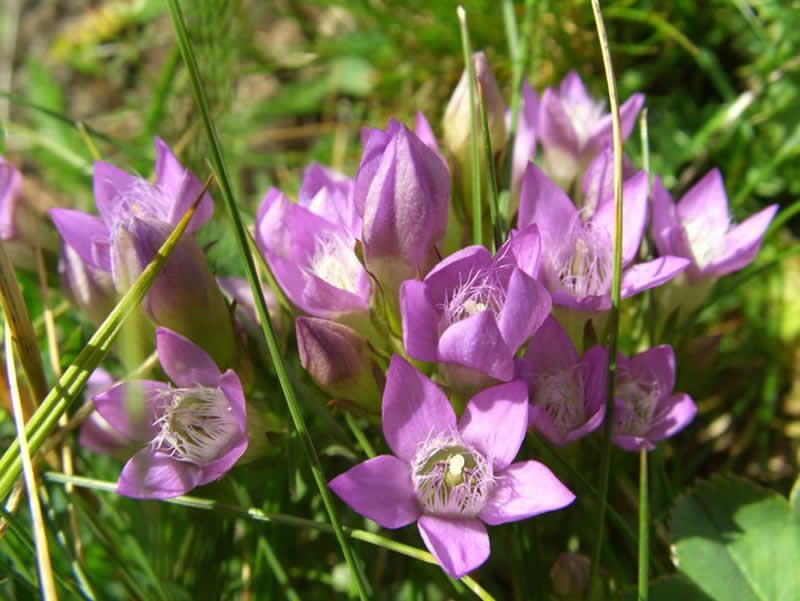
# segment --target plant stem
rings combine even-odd
[[[295,428],[300,438],[315,481],[344,558],[350,569],[360,597],[363,601],[368,599],[368,587],[340,524],[321,464],[292,387],[262,292],[257,270],[251,253],[248,248],[248,237],[233,196],[233,192],[219,139],[211,117],[207,97],[202,83],[198,65],[187,32],[178,0],[169,0],[170,15],[184,62],[190,76],[194,97],[201,115],[211,151],[211,156],[225,204],[234,226],[235,236],[240,253],[246,264],[246,275],[255,299],[255,303],[270,354]]]
[[[639,601],[648,601],[648,562],[649,558],[648,503],[648,469],[647,460],[648,452],[646,448],[642,446],[640,453],[639,514],[639,541],[638,564],[638,597]]]
[[[607,504],[611,458],[614,403],[616,376],[621,294],[621,276],[623,223],[622,216],[622,136],[619,106],[612,62],[610,55],[607,36],[598,0],[592,0],[592,7],[598,35],[607,83],[612,121],[614,162],[613,173],[615,212],[614,258],[611,296],[612,304],[609,326],[607,394],[604,422],[604,443],[601,465],[600,499],[598,511],[597,532],[593,550],[589,587],[589,599],[591,600],[594,593],[602,548]]]

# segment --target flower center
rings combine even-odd
[[[616,408],[614,429],[617,434],[643,436],[651,427],[656,407],[661,395],[660,387],[655,377],[648,373],[633,374],[626,370],[621,370],[617,378],[615,397],[619,400]]]
[[[583,424],[586,420],[586,413],[584,403],[584,389],[582,377],[577,365],[575,368],[537,374],[533,396],[533,404],[544,408],[560,433],[565,434]]]
[[[217,459],[230,449],[240,431],[239,425],[233,414],[229,401],[220,388],[196,387],[194,388],[180,388],[167,391],[164,396],[164,410],[154,424],[160,431],[150,444],[155,449],[163,450],[178,459],[201,465]]]
[[[309,262],[308,272],[318,277],[332,286],[357,294],[359,278],[363,269],[354,252],[351,244],[348,244],[342,236],[337,234],[328,234],[317,237],[315,251]]]
[[[701,215],[693,219],[687,219],[681,221],[690,249],[696,265],[701,270],[724,252],[725,246],[725,235],[729,227],[720,227],[720,223],[705,215]]]
[[[456,517],[475,517],[482,508],[494,484],[492,467],[485,457],[475,449],[463,442],[458,435],[446,435],[431,439],[421,444],[411,464],[412,479],[416,496],[426,513]]]
[[[580,217],[576,217],[567,238],[568,242],[561,247],[554,256],[553,265],[554,274],[561,287],[572,296],[579,298],[604,295],[609,292],[613,270],[612,268],[613,250],[610,237],[605,229],[593,226],[592,222],[582,223]]]
[[[442,331],[451,325],[480,312],[490,311],[498,318],[505,300],[505,292],[495,280],[494,274],[490,271],[482,270],[468,276],[466,280],[457,287],[445,301],[442,306],[443,311],[441,321],[441,327]]]
[[[579,147],[582,147],[588,140],[593,132],[595,127],[605,114],[605,103],[601,101],[597,102],[590,100],[584,100],[578,101],[574,99],[567,99],[563,104],[577,137]]]
[[[168,209],[174,203],[167,196],[162,188],[143,179],[137,178],[129,185],[118,193],[114,201],[112,209],[112,228],[119,227],[127,228],[131,218],[142,218],[165,222],[169,221]]]

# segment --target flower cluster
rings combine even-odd
[[[621,243],[621,298],[651,289],[665,319],[699,305],[714,280],[751,262],[776,209],[772,207],[732,226],[720,172],[708,173],[675,204],[657,176],[653,183],[624,156],[621,231],[617,231],[612,183],[611,117],[573,72],[540,96],[524,82],[517,131],[511,138],[509,113],[485,55],[477,53],[472,61],[486,106],[489,137],[499,165],[508,156],[509,229],[496,245],[468,244],[472,220],[489,221],[489,209],[474,215],[467,144],[471,111],[468,77],[463,76],[444,113],[442,146],[424,116],[418,112],[413,131],[393,118],[383,129],[362,129],[363,154],[354,178],[315,163],[306,168],[295,203],[277,188],[268,189],[255,216],[255,241],[294,320],[299,363],[338,407],[379,422],[390,452],[353,466],[330,482],[331,489],[357,512],[389,529],[417,523],[424,544],[448,574],[458,578],[484,563],[490,552],[486,527],[565,508],[576,498],[545,465],[528,458],[515,462],[526,436],[542,436],[557,447],[571,444],[597,430],[613,405],[612,443],[627,451],[649,450],[690,423],[697,409],[689,395],[675,392],[676,359],[672,347],[651,340],[652,348],[630,345],[631,356],[618,355],[614,399],[606,399],[609,356],[605,327],[611,307],[615,238]],[[237,278],[214,278],[192,233],[211,217],[214,202],[203,192],[188,232],[151,288],[141,309],[155,325],[159,362],[173,384],[149,380],[112,384],[97,373],[96,415],[84,428],[81,440],[95,451],[121,453],[140,447],[122,470],[117,491],[133,497],[160,498],[177,495],[223,476],[257,441],[248,434],[255,412],[247,406],[240,378],[229,368],[247,369],[247,345],[239,344],[256,323],[251,294]],[[63,240],[62,276],[72,298],[97,322],[151,260],[178,220],[201,193],[200,183],[157,138],[154,184],[101,162],[95,164],[94,187],[98,217],[63,208],[50,211]],[[623,136],[629,135],[645,98],[636,93],[621,106]],[[0,191],[8,197],[19,186],[5,164],[0,164]],[[277,296],[264,292],[281,330]],[[225,296],[241,309],[238,318]],[[654,249],[646,242],[649,223]]]

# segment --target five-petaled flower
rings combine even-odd
[[[146,444],[124,465],[115,492],[134,498],[162,499],[182,495],[196,487],[220,478],[232,468],[248,447],[245,400],[238,376],[230,369],[223,374],[208,354],[185,338],[165,328],[157,328],[157,350],[161,366],[177,387],[156,381],[144,380],[124,382],[94,397],[97,410],[113,427],[126,437]]]
[[[490,554],[489,538],[484,524],[495,525],[527,518],[545,512],[562,508],[574,501],[574,495],[542,464],[532,460],[513,463],[525,435],[528,407],[527,390],[523,381],[515,381],[486,389],[472,397],[459,421],[446,396],[433,382],[396,354],[389,367],[382,409],[383,433],[394,455],[381,455],[357,465],[330,482],[330,487],[357,512],[387,528],[399,528],[416,521],[425,545],[450,576],[458,579],[483,563]]]

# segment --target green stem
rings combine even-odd
[[[375,457],[376,453],[374,449],[367,439],[359,426],[356,422],[354,417],[348,412],[344,411],[345,415],[345,419],[351,431],[364,452],[370,459]]]
[[[652,193],[652,176],[650,164],[649,139],[647,116],[647,107],[643,108],[639,119],[642,149],[643,162],[643,166],[648,178],[648,198],[650,198]],[[656,337],[657,310],[655,298],[655,290],[649,289],[646,295],[647,310],[648,342],[651,347],[657,344]]]
[[[494,253],[503,243],[504,224],[501,222],[501,218],[498,207],[498,189],[496,172],[494,163],[494,159],[482,86],[478,82],[479,110],[480,114],[482,134],[489,177],[489,196],[490,216],[493,232],[493,243],[492,252]]]
[[[596,25],[606,77],[612,118],[614,165],[613,173],[615,208],[614,262],[611,296],[612,304],[609,326],[607,394],[604,421],[604,444],[601,462],[600,500],[598,510],[597,531],[593,551],[589,587],[589,599],[592,599],[598,574],[605,526],[605,517],[607,508],[614,416],[614,406],[621,295],[622,231],[623,224],[622,213],[622,137],[620,113],[612,62],[610,55],[607,36],[598,0],[592,0],[592,8]]]
[[[648,452],[646,448],[642,446],[640,453],[639,514],[639,538],[638,561],[638,595],[639,601],[647,601],[648,597],[648,568],[649,552],[648,509],[648,473],[647,458]]]
[[[458,6],[457,11],[460,27],[465,65],[469,86],[470,128],[471,150],[471,171],[473,244],[483,244],[482,227],[481,194],[481,185],[478,140],[478,126],[475,109],[476,105],[475,91],[476,87],[476,80],[470,40],[467,25],[466,14],[462,6]]]
[[[315,481],[344,558],[350,569],[360,597],[364,601],[368,599],[368,587],[339,521],[323,470],[289,379],[280,349],[262,292],[254,260],[248,248],[248,237],[233,196],[233,192],[219,139],[210,115],[210,110],[197,63],[185,26],[178,0],[169,0],[170,15],[184,62],[190,75],[194,97],[202,117],[211,152],[211,156],[228,213],[233,223],[237,245],[246,265],[246,274],[254,297],[257,310],[270,354],[295,428],[300,438]]]

